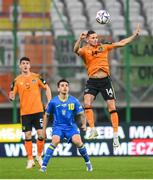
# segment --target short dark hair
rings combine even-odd
[[[20,60],[20,65],[22,61],[29,61],[30,63],[30,59],[27,57],[22,57]]]
[[[96,32],[92,30],[89,30],[87,33],[87,37],[91,35],[91,34],[95,34]]]
[[[66,79],[62,79],[57,82],[57,87],[59,87],[61,82],[65,82],[69,84],[69,80],[68,82]]]

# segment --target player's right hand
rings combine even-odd
[[[82,32],[80,35],[80,40],[82,40],[86,38],[87,34],[87,32]]]
[[[15,98],[15,96],[13,91],[10,91],[9,94],[9,98],[12,102]]]

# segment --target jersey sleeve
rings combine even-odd
[[[116,48],[115,44],[113,43],[111,44],[107,44],[106,46],[108,50],[112,50],[112,49]]]
[[[83,108],[81,104],[78,99],[75,99],[75,110],[74,110],[76,115],[80,113],[81,112],[83,112]]]
[[[47,114],[49,115],[53,113],[54,103],[51,101],[53,100],[51,100],[48,105],[46,111]]]
[[[79,56],[83,57],[85,54],[85,50],[82,46],[82,48],[80,48],[78,52]]]

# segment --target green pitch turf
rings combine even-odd
[[[58,157],[54,157],[49,163],[48,168],[46,173],[39,172],[38,164],[33,169],[27,170],[25,169],[26,163],[26,158],[0,158],[0,178],[3,179],[148,179],[153,179],[153,158],[149,157],[98,157],[90,158],[94,168],[93,172],[87,172],[85,166],[83,159],[80,157],[72,158]]]

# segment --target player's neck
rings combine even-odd
[[[28,76],[32,73],[29,71],[27,72],[22,72],[21,74],[24,76]]]
[[[65,101],[68,99],[68,94],[59,94],[58,96],[60,100],[64,102]]]

